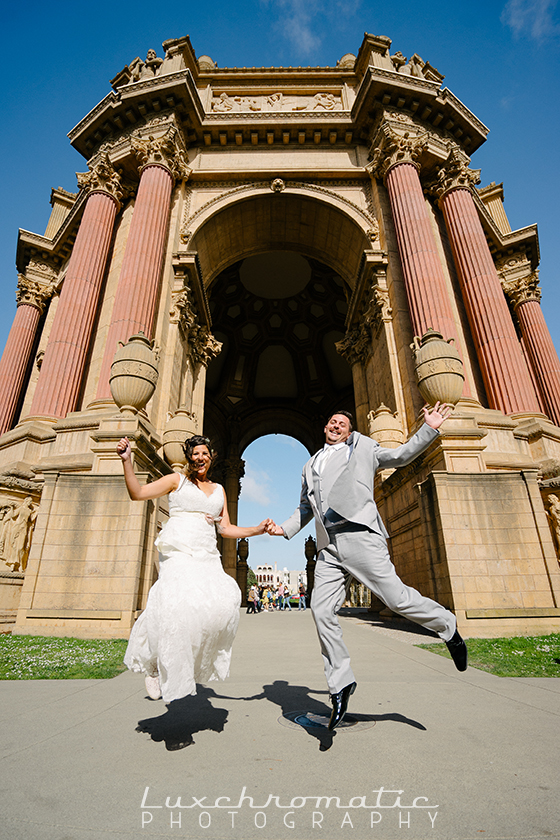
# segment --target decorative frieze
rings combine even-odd
[[[111,196],[119,207],[123,194],[123,190],[121,180],[121,174],[114,169],[107,152],[102,152],[95,162],[88,163],[90,171],[85,173],[76,173],[77,180],[79,188],[88,192],[103,192]]]
[[[150,134],[146,137],[136,134],[131,137],[131,144],[132,150],[138,161],[141,169],[155,165],[160,166],[168,170],[175,181],[187,180],[192,171],[187,162],[187,154],[179,130],[172,124],[163,135],[157,138]]]
[[[264,112],[268,113],[283,112],[312,112],[317,111],[322,112],[343,111],[343,105],[341,96],[333,93],[320,91],[315,94],[307,95],[288,95],[278,91],[268,95],[257,95],[251,96],[233,95],[223,92],[213,98],[211,104],[211,112],[223,114],[246,112]]]

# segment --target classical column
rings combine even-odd
[[[47,302],[54,292],[54,284],[43,284],[19,274],[16,294],[17,310],[0,363],[0,392],[2,401],[0,405],[0,435],[12,428],[16,412],[21,399],[27,373],[31,359],[31,354],[36,341],[38,324]]]
[[[177,128],[171,127],[163,137],[156,139],[151,136],[147,139],[133,138],[131,142],[133,150],[141,165],[141,176],[114,304],[99,381],[97,399],[110,399],[109,378],[111,366],[119,341],[126,342],[130,336],[141,331],[151,338],[157,304],[170,210],[170,203],[174,178],[187,178],[191,170],[186,166]]]
[[[245,462],[240,458],[235,455],[230,455],[225,461],[223,465],[224,469],[224,487],[227,499],[229,517],[232,524],[237,524],[238,518],[238,501],[241,489],[240,481],[245,472]],[[223,539],[222,562],[225,571],[236,580],[237,560],[237,544],[236,540],[230,539]]]
[[[471,192],[472,186],[478,179],[478,173],[468,169],[469,159],[458,150],[452,150],[445,166],[441,169],[434,189],[439,198],[448,231],[479,363],[484,380],[490,407],[508,414],[529,412],[540,413],[539,405],[524,357]]]
[[[106,153],[84,174],[78,174],[78,185],[89,193],[73,249],[47,346],[30,412],[31,416],[42,416],[61,419],[76,408],[100,293],[112,236],[114,223],[122,192],[119,175],[114,170]]]
[[[560,427],[560,361],[544,318],[540,303],[541,290],[538,284],[538,270],[515,281],[503,283],[506,294],[510,299],[517,315],[526,349],[547,414],[556,425]]]
[[[430,328],[436,328],[447,339],[453,337],[457,343],[458,334],[448,289],[444,275],[419,176],[419,160],[427,145],[427,133],[416,136],[399,135],[385,123],[381,127],[374,142],[373,159],[368,168],[371,174],[384,178],[389,197],[414,333],[420,337]]]

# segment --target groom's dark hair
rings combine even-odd
[[[327,423],[329,422],[331,418],[335,415],[341,415],[347,418],[349,422],[350,428],[350,432],[352,432],[354,428],[354,420],[353,415],[349,412],[345,410],[338,410],[331,413],[328,418]]]

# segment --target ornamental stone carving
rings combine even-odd
[[[458,352],[452,345],[453,339],[444,340],[442,334],[433,329],[428,329],[421,338],[415,336],[414,341],[410,346],[413,353],[418,388],[423,398],[428,405],[434,405],[437,401],[454,405],[458,402],[462,394],[465,377],[462,361]]]
[[[175,471],[182,469],[186,464],[187,459],[183,447],[186,439],[196,434],[197,426],[197,419],[196,414],[187,409],[185,406],[180,406],[174,414],[169,413],[163,434],[163,447],[165,459],[172,467]]]
[[[174,126],[170,126],[163,136],[157,138],[152,135],[146,137],[136,134],[131,137],[131,147],[138,161],[141,170],[152,165],[158,165],[168,170],[175,181],[188,179],[192,171],[187,162],[187,155],[178,129]]]
[[[398,412],[393,412],[382,402],[376,410],[371,410],[367,415],[369,427],[369,436],[378,442],[382,447],[395,448],[404,443],[405,439],[404,433]]]
[[[547,510],[546,510],[551,530],[553,535],[557,556],[560,557],[560,501],[557,495],[553,494],[549,494],[546,500]]]
[[[508,279],[501,276],[502,287],[507,297],[515,309],[522,304],[530,300],[534,300],[540,302],[542,292],[539,283],[539,271],[538,269],[527,276],[514,279]]]
[[[172,304],[169,313],[171,323],[178,324],[181,329],[186,333],[197,324],[197,315],[192,302],[192,292],[188,283],[185,283],[181,289],[172,291]]]
[[[158,375],[157,360],[153,350],[153,342],[140,332],[131,337],[126,344],[119,342],[120,346],[116,353],[112,364],[109,382],[112,398],[123,414],[133,415],[143,410],[153,394],[157,383]]]
[[[451,190],[459,188],[463,188],[471,190],[475,185],[480,183],[480,170],[473,170],[469,169],[470,158],[461,150],[457,147],[453,147],[450,153],[447,160],[439,170],[435,180],[426,189],[440,200]]]
[[[121,173],[115,170],[107,153],[103,151],[94,163],[88,163],[90,171],[85,173],[76,173],[77,180],[79,188],[88,192],[103,192],[112,197],[119,207],[123,194],[123,190],[121,180]]]
[[[195,364],[200,364],[207,366],[211,360],[219,355],[223,346],[221,342],[217,341],[207,328],[195,325],[189,330],[189,342],[191,353],[191,358]]]
[[[17,306],[26,305],[35,307],[42,314],[45,308],[47,302],[53,295],[55,291],[55,284],[51,283],[46,285],[30,279],[23,274],[19,274],[16,292],[16,298]]]
[[[428,132],[412,133],[408,129],[401,134],[397,132],[385,121],[376,133],[371,146],[369,156],[372,162],[366,167],[372,177],[385,178],[390,168],[398,163],[411,163],[419,170],[419,159],[426,150],[428,145]]]
[[[313,95],[287,95],[281,92],[277,92],[267,95],[259,95],[243,96],[237,95],[231,96],[225,91],[212,99],[211,112],[218,114],[223,114],[245,112],[268,112],[341,111],[343,107],[341,97],[330,92],[319,92]]]
[[[38,510],[38,505],[33,504],[32,496],[28,496],[22,502],[12,501],[0,507],[0,558],[8,568],[15,572],[22,571],[26,569],[32,535]]]
[[[357,363],[365,363],[371,352],[370,332],[363,323],[346,333],[345,338],[335,343],[336,351],[345,358],[351,366]]]

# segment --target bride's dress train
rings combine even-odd
[[[169,520],[161,531],[155,543],[160,553],[159,578],[150,590],[146,608],[133,627],[124,660],[129,669],[159,676],[163,698],[166,703],[196,692],[196,684],[226,678],[229,672],[232,645],[238,627],[241,593],[235,580],[224,572],[217,546],[214,519],[220,516],[224,503],[224,492],[219,484],[209,497],[189,480],[183,478],[177,490],[169,494]]]

